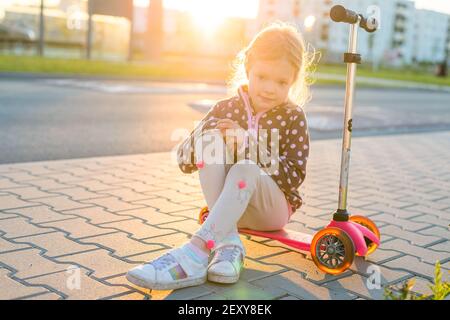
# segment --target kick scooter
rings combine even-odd
[[[334,212],[332,221],[323,229],[313,235],[285,229],[274,231],[261,231],[239,228],[238,233],[246,235],[252,235],[276,240],[298,250],[310,252],[314,262],[319,269],[328,274],[340,274],[349,268],[353,262],[355,256],[367,256],[376,250],[380,243],[380,233],[375,223],[366,217],[358,215],[350,215],[347,211],[347,196],[352,124],[352,109],[356,67],[361,61],[361,56],[356,53],[357,36],[358,26],[369,32],[373,32],[377,29],[378,24],[375,18],[368,19],[339,5],[335,5],[330,12],[331,19],[336,22],[344,22],[350,24],[348,52],[344,54],[344,61],[347,65],[345,108],[340,176],[338,209]],[[199,223],[202,224],[206,219],[209,212],[208,207],[204,207],[199,214]]]

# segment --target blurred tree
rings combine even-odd
[[[44,1],[46,0],[41,0],[40,3],[40,7],[39,26],[39,35],[38,50],[38,54],[39,56],[43,56],[44,52],[44,35],[45,31],[44,20]]]
[[[147,39],[148,41],[146,46],[147,48],[147,57],[152,60],[160,60],[162,55],[163,49],[163,39],[164,35],[163,26],[163,0],[151,0],[149,6],[147,30]]]

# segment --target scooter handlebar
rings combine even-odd
[[[353,24],[357,22],[358,18],[358,14],[350,10],[346,9],[341,5],[336,5],[331,8],[330,12],[330,16],[333,21],[338,22],[343,22]]]
[[[345,8],[341,5],[336,5],[331,8],[330,12],[330,16],[333,21],[338,22],[343,22],[351,24],[354,24],[358,22],[358,16],[361,19],[359,25],[362,28],[371,33],[377,30],[378,26],[378,20],[374,17],[365,18],[363,15],[355,13],[354,11],[349,10]]]

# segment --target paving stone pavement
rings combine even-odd
[[[440,261],[446,278],[450,267],[450,132],[353,138],[348,200],[350,213],[368,216],[376,222],[381,231],[382,243],[375,253],[365,259],[358,256],[349,270],[337,276],[324,275],[316,268],[309,253],[295,251],[275,241],[256,237],[241,236],[248,252],[240,282],[233,285],[220,285],[208,282],[200,286],[171,291],[146,290],[130,284],[124,277],[127,270],[156,257],[188,240],[198,227],[196,222],[199,209],[205,205],[198,180],[198,174],[186,175],[179,170],[170,153],[159,153],[5,165],[0,165],[0,299],[383,299],[384,286],[400,284],[405,280],[415,276],[417,293],[430,293],[428,285],[432,279],[435,261]],[[300,189],[305,204],[293,217],[287,228],[313,233],[327,224],[337,203],[341,140],[336,140],[312,141],[306,181]],[[380,270],[381,289],[374,287],[374,269]]]

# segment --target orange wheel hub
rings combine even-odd
[[[310,247],[312,258],[317,267],[324,272],[330,274],[340,274],[350,267],[353,262],[355,250],[353,242],[346,232],[340,229],[332,227],[322,229],[322,230],[315,234]]]
[[[207,217],[209,213],[209,210],[207,206],[203,207],[205,208],[202,208],[199,214],[199,216],[198,221],[200,225],[203,224]]]

